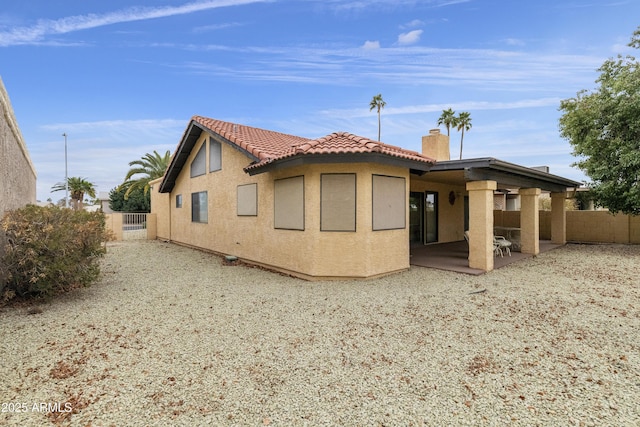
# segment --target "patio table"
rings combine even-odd
[[[521,242],[520,235],[521,228],[516,227],[512,227],[494,226],[494,235],[500,235],[504,237],[512,243],[511,249],[513,250],[520,251],[521,246]]]

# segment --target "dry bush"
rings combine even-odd
[[[77,288],[89,285],[99,277],[99,260],[106,252],[105,242],[110,239],[110,233],[106,230],[104,213],[100,212],[75,211],[53,207],[42,207],[31,205],[21,209],[8,212],[0,222],[1,231],[4,235],[4,245],[0,253],[0,302],[5,302],[15,297],[51,296]]]

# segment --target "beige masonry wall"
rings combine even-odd
[[[159,193],[158,191],[163,178],[161,178],[150,182],[150,191],[152,212],[156,215],[156,238],[162,240],[170,240],[170,226],[171,212],[170,207],[171,199],[171,195],[167,193]]]
[[[208,140],[204,133],[193,150],[182,171],[170,196],[158,193],[159,183],[153,185],[151,202],[152,212],[157,214],[157,234],[159,238],[227,255],[234,255],[248,261],[276,268],[310,278],[371,277],[409,268],[409,252],[408,209],[405,210],[405,227],[401,229],[373,231],[372,220],[372,173],[404,178],[406,182],[406,200],[408,205],[410,175],[408,169],[372,164],[335,164],[307,165],[250,176],[242,170],[251,161],[244,154],[226,144],[222,144],[222,170],[209,173],[209,148],[207,143],[207,174],[190,178],[190,164],[203,143]],[[356,173],[356,232],[320,231],[320,178],[322,173]],[[274,180],[296,176],[304,176],[304,230],[274,229]],[[256,183],[258,195],[257,216],[237,216],[237,186]],[[200,191],[208,191],[208,223],[195,223],[191,221],[191,194]],[[177,195],[182,195],[182,207],[177,209],[175,201]]]
[[[6,211],[19,208],[36,202],[36,173],[18,125],[7,93],[0,78],[0,218]]]
[[[566,211],[567,242],[596,243],[623,243],[640,244],[640,217],[635,217],[622,214],[613,215],[606,211]],[[520,227],[519,217],[520,211],[494,211],[494,225],[513,227]],[[551,211],[539,211],[540,227],[540,239],[551,240]]]

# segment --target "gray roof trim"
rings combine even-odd
[[[503,185],[510,185],[521,188],[540,188],[544,190],[556,192],[564,191],[568,188],[578,188],[582,183],[541,171],[494,158],[489,157],[487,158],[480,158],[460,160],[439,161],[431,167],[430,172],[463,170],[466,181],[493,180]]]
[[[409,168],[411,173],[420,174],[429,170],[431,164],[426,163],[375,152],[368,152],[366,153],[324,154],[306,154],[293,156],[267,163],[259,168],[248,170],[249,175],[255,175],[266,172],[280,169],[310,164],[347,163],[377,163],[394,166]]]

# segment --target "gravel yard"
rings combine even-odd
[[[639,426],[640,418],[640,246],[604,245],[569,245],[478,277],[416,267],[406,272],[379,279],[363,281],[308,282],[245,266],[224,266],[219,257],[163,242],[111,243],[102,264],[103,279],[91,287],[34,308],[18,307],[0,309],[0,377],[1,425],[39,426],[56,423],[84,426],[172,425],[329,426],[505,426]]]

